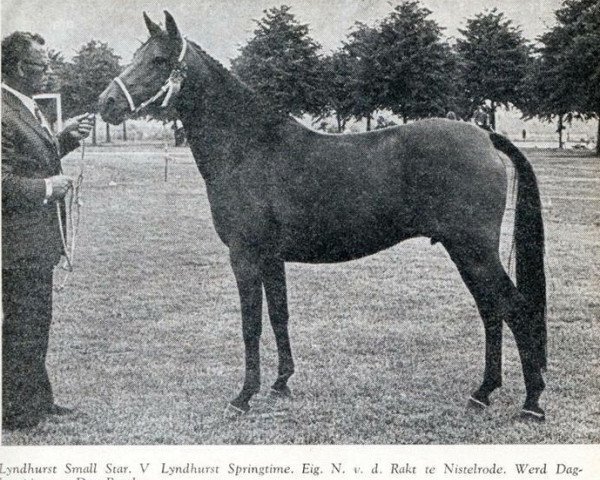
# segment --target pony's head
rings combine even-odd
[[[120,123],[129,115],[140,110],[150,103],[157,102],[166,106],[172,95],[176,94],[180,86],[183,75],[184,59],[187,48],[187,42],[180,33],[173,17],[165,10],[165,30],[155,23],[144,13],[144,19],[151,37],[141,46],[135,54],[131,64],[117,77],[110,84],[99,97],[99,111],[103,119],[109,123],[116,124]]]

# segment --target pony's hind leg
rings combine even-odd
[[[269,317],[274,333],[277,346],[279,363],[278,366],[278,376],[272,387],[272,394],[276,396],[288,396],[290,392],[287,382],[294,372],[294,366],[290,343],[288,328],[289,313],[288,312],[285,267],[284,261],[277,258],[266,258],[261,263],[262,280],[267,301]]]
[[[477,259],[474,254],[459,248],[447,246],[452,259],[456,265],[462,278],[475,300],[484,325],[486,346],[485,347],[485,366],[483,382],[477,390],[473,392],[469,400],[469,405],[478,408],[485,408],[490,405],[490,394],[502,385],[502,318],[497,304],[499,298],[496,292],[503,281],[503,271],[502,266],[498,269],[499,260],[486,262],[482,259]]]
[[[237,397],[230,402],[233,412],[244,413],[250,410],[249,400],[260,390],[260,359],[259,344],[262,331],[262,292],[261,273],[256,256],[251,251],[240,249],[231,249],[230,258],[239,293],[241,306],[243,338],[245,347],[245,378],[243,386]]]
[[[493,390],[502,385],[501,364],[502,318],[506,321],[515,337],[522,365],[527,394],[523,412],[534,418],[543,419],[544,413],[537,402],[544,388],[541,367],[534,354],[535,340],[531,331],[525,300],[514,285],[502,265],[496,249],[480,247],[475,241],[459,245],[446,245],[451,257],[457,266],[462,277],[473,296],[484,321],[486,337],[486,365],[482,385],[472,394],[472,399],[484,406],[489,404],[489,396]]]

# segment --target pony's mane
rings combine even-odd
[[[275,123],[284,118],[288,119],[289,115],[276,109],[266,98],[262,98],[262,96],[235,74],[214,58],[195,42],[187,39],[188,44],[188,48],[201,58],[204,63],[215,73],[241,94],[250,97],[256,102],[260,102],[261,106],[259,109],[264,115],[262,116],[268,121],[265,123]]]
[[[232,80],[239,85],[241,91],[249,93],[256,96],[256,91],[247,84],[230,70],[226,68],[223,64],[214,58],[195,42],[187,39],[188,45],[191,46],[195,53],[202,57],[203,60],[217,73],[224,77]]]
[[[207,61],[210,66],[215,68],[217,71],[222,73],[228,76],[234,76],[231,72],[217,60],[209,54],[201,47],[195,42],[186,38],[189,46],[198,54],[205,60]]]

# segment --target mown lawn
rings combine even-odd
[[[273,403],[265,395],[276,374],[276,347],[266,320],[262,346],[264,392],[257,396],[251,413],[234,422],[223,419],[223,409],[240,387],[243,376],[243,349],[237,293],[226,250],[215,235],[202,180],[187,149],[173,149],[168,182],[164,181],[163,149],[146,146],[88,148],[85,163],[84,205],[74,271],[64,291],[55,295],[55,315],[48,361],[58,403],[76,407],[76,416],[49,420],[29,432],[4,432],[3,444],[310,444],[597,443],[600,439],[600,352],[598,279],[600,275],[600,163],[597,158],[551,151],[528,151],[541,183],[546,225],[549,284],[549,367],[543,403],[549,418],[544,425],[524,423],[517,418],[525,392],[514,340],[505,327],[504,386],[493,398],[493,407],[481,415],[465,410],[467,396],[479,383],[483,369],[483,329],[475,305],[443,248],[424,239],[411,240],[366,259],[338,265],[287,265],[292,336],[297,372],[291,380],[292,399]],[[76,173],[80,153],[74,152],[65,162],[67,172]],[[503,258],[508,259],[511,225],[503,234]]]

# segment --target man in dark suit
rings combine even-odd
[[[64,198],[72,184],[72,179],[62,174],[60,159],[79,145],[79,141],[88,135],[92,126],[91,116],[83,115],[67,122],[63,131],[56,136],[51,134],[43,117],[31,97],[41,91],[48,64],[43,38],[38,35],[22,32],[15,32],[2,40],[2,303],[3,313],[2,336],[2,425],[7,429],[34,427],[47,415],[67,413],[71,411],[55,404],[45,362],[52,316],[53,267],[58,263],[63,252],[56,202]]]

